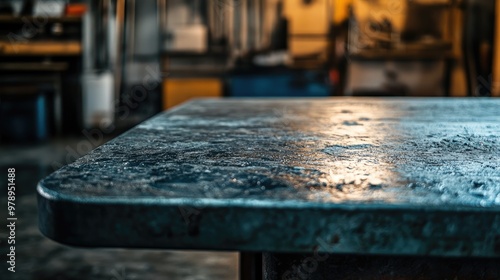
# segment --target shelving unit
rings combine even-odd
[[[398,8],[399,18],[394,16],[381,4],[375,5],[363,0],[357,0],[351,11],[349,23],[349,32],[347,50],[347,56],[351,69],[353,64],[364,64],[379,65],[379,71],[386,72],[386,81],[373,82],[373,88],[367,92],[373,91],[378,94],[386,90],[388,95],[404,95],[409,94],[414,95],[419,94],[403,81],[398,80],[398,73],[385,69],[388,62],[399,65],[425,63],[435,63],[436,68],[444,62],[444,73],[442,73],[442,94],[446,96],[450,94],[450,74],[453,64],[460,59],[457,53],[454,40],[455,28],[454,20],[457,4],[456,0],[414,1],[406,0]],[[352,79],[363,80],[358,75],[356,78],[352,78],[346,89],[349,94],[354,94],[356,85]],[[424,14],[428,17],[427,22],[419,14]],[[364,9],[362,13],[355,8]],[[425,13],[426,9],[433,13]],[[393,90],[403,90],[397,93]],[[379,80],[384,78],[382,74]],[[440,95],[437,91],[434,95]],[[371,9],[368,14],[367,9]]]

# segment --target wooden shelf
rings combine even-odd
[[[24,43],[12,43],[8,41],[0,41],[0,56],[36,56],[41,55],[62,56],[81,55],[82,49],[80,41],[31,41]]]
[[[24,21],[26,21],[30,22],[43,20],[43,21],[47,20],[49,22],[73,22],[77,23],[82,21],[82,17],[78,16],[59,16],[61,17],[53,16],[46,16],[42,15],[38,16],[20,16],[4,15],[0,15],[0,23],[17,23],[15,22],[24,23]]]
[[[52,62],[48,63],[38,62],[12,62],[8,63],[0,63],[0,71],[26,71],[39,72],[37,71],[43,72],[47,71],[58,72],[64,71],[68,69],[68,63],[64,62]]]
[[[453,59],[454,57],[450,50],[384,50],[366,50],[349,54],[349,59],[362,60],[392,60],[390,59],[399,60],[409,60],[448,59]]]

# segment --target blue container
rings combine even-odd
[[[37,141],[46,140],[48,136],[48,128],[47,107],[46,96],[43,94],[35,94],[37,95],[21,96],[14,96],[2,97],[2,102],[0,102],[0,141],[4,143],[6,142],[19,143],[32,142]]]
[[[229,91],[229,96],[236,97],[322,97],[329,96],[331,91],[331,86],[327,83],[326,78],[322,78],[322,75],[311,71],[296,72],[290,71],[283,73],[259,74],[260,73],[244,74],[234,74],[229,77],[228,87]]]

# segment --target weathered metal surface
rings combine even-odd
[[[74,163],[62,168],[41,182],[38,187],[39,195],[40,228],[43,233],[59,242],[83,246],[180,248],[283,252],[310,252],[314,250],[341,253],[459,256],[500,256],[500,100],[486,99],[339,99],[271,100],[198,100],[157,116],[104,145]]]

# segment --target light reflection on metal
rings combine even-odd
[[[355,201],[378,200],[393,201],[392,192],[377,192],[384,187],[395,184],[394,178],[398,178],[393,165],[383,153],[383,149],[379,149],[379,145],[387,142],[386,138],[394,134],[386,124],[395,117],[389,106],[372,106],[368,103],[360,103],[353,106],[349,106],[349,110],[342,109],[344,105],[329,111],[322,111],[315,107],[306,108],[299,112],[295,112],[290,107],[285,111],[289,120],[286,124],[294,131],[312,132],[317,138],[308,145],[304,145],[300,152],[306,153],[310,149],[310,145],[315,145],[322,150],[325,157],[319,159],[310,165],[311,169],[320,170],[319,184],[308,186],[312,191],[310,197],[327,201],[340,202],[344,200]],[[329,124],[329,130],[317,131],[316,126],[298,121],[305,115],[317,121]],[[299,117],[294,121],[294,115]],[[379,125],[372,125],[376,121]],[[371,192],[367,196],[367,190]],[[304,186],[296,186],[300,188]]]

